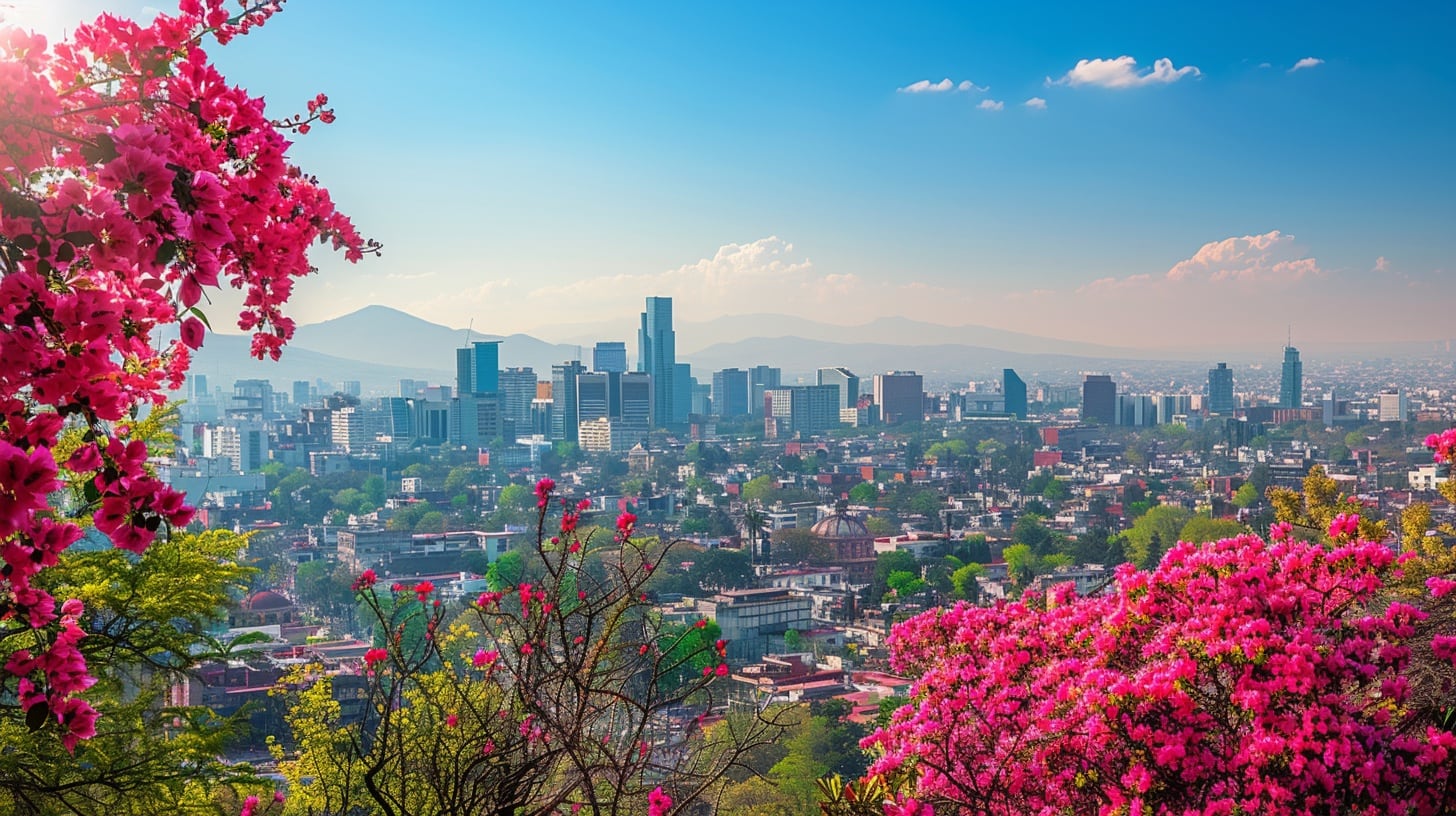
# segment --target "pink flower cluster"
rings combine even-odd
[[[204,36],[224,42],[263,23],[277,7],[266,3],[235,19],[222,0],[182,0],[178,14],[159,14],[146,26],[105,14],[53,47],[40,35],[0,26],[0,264],[0,515],[0,594],[12,616],[39,630],[55,620],[55,600],[31,581],[82,534],[77,525],[57,520],[47,501],[69,471],[97,530],[128,551],[142,552],[165,527],[185,526],[193,515],[181,496],[146,470],[147,448],[124,431],[133,408],[163,403],[166,390],[178,387],[207,330],[198,306],[205,290],[227,283],[244,291],[240,328],[254,332],[253,353],[276,357],[294,329],[282,311],[296,278],[314,271],[306,253],[312,244],[329,242],[353,261],[377,246],[362,240],[316,181],[288,162],[286,131],[333,118],[322,96],[312,100],[308,116],[277,124],[266,117],[262,100],[227,82],[207,57]],[[2,683],[30,709],[42,700],[63,723],[68,747],[90,732],[95,713],[56,683],[55,665],[86,674],[70,629],[49,632],[57,657],[40,654],[5,661],[17,685]],[[85,439],[61,464],[54,452],[64,427],[80,428]],[[167,340],[164,329],[174,325],[180,339]]]
[[[1425,441],[1425,446],[1433,451],[1433,457],[1436,462],[1445,463],[1451,463],[1456,462],[1456,428],[1452,428],[1437,434],[1429,435]]]
[[[1291,539],[1272,543],[1245,536],[1204,545],[1178,544],[1151,575],[1123,566],[1112,594],[1078,599],[1067,584],[1045,608],[1031,599],[984,609],[965,605],[925,613],[895,627],[890,640],[895,669],[918,677],[913,700],[864,743],[883,752],[871,772],[914,771],[913,803],[947,803],[951,810],[989,814],[1072,813],[1302,814],[1323,812],[1432,814],[1449,812],[1456,734],[1418,717],[1405,672],[1424,612],[1404,602],[1374,602],[1395,556],[1380,544],[1355,541],[1332,550]],[[1456,657],[1456,638],[1440,636],[1431,644],[1441,658]]]
[[[1329,537],[1333,540],[1353,540],[1358,534],[1359,530],[1360,516],[1356,514],[1347,514],[1341,513],[1332,520],[1328,529]]]

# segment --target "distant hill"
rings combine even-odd
[[[337,384],[345,380],[359,380],[365,392],[396,393],[400,378],[427,379],[435,383],[453,385],[455,377],[455,349],[464,345],[467,331],[438,325],[390,307],[374,305],[331,320],[298,326],[280,361],[255,361],[248,355],[249,337],[235,334],[209,334],[203,348],[194,355],[193,372],[208,375],[213,384],[228,388],[235,379],[260,378],[270,379],[280,389],[294,381],[321,378]],[[540,379],[550,379],[550,366],[576,357],[577,347],[551,344],[523,334],[505,336],[470,333],[470,340],[501,340],[501,367],[532,366]]]

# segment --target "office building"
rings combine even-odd
[[[879,414],[879,421],[884,424],[893,424],[905,422],[921,422],[924,418],[924,393],[922,376],[914,372],[891,371],[885,374],[875,374],[873,380],[873,398]]]
[[[1005,368],[1003,372],[1002,388],[1004,401],[1004,411],[1015,416],[1019,419],[1026,419],[1028,410],[1027,389],[1026,384],[1012,368]]]
[[[758,365],[749,370],[749,410],[751,414],[761,417],[764,403],[764,392],[768,390],[781,387],[782,369],[765,365]]]
[[[833,386],[838,389],[840,410],[858,407],[859,387],[859,378],[852,372],[846,368],[840,367],[818,368],[816,384],[822,386]]]
[[[1232,370],[1228,368],[1227,363],[1219,362],[1217,367],[1209,370],[1208,377],[1209,412],[1213,414],[1231,414],[1235,408]]]
[[[627,371],[627,352],[624,342],[616,341],[596,343],[593,352],[593,371],[607,373],[623,373]]]
[[[587,371],[579,361],[575,360],[552,366],[551,392],[553,404],[550,417],[551,427],[550,438],[554,440],[574,442],[578,441],[577,406],[577,377]]]
[[[1281,376],[1280,407],[1289,408],[1297,408],[1302,407],[1302,364],[1298,350],[1291,346],[1285,346]]]
[[[1409,415],[1409,410],[1407,397],[1403,387],[1392,390],[1382,390],[1378,396],[1378,405],[1377,422],[1405,422]]]
[[[607,419],[612,415],[609,409],[611,392],[610,384],[611,377],[606,373],[593,372],[589,373],[584,372],[576,376],[576,414],[573,421],[579,426],[600,419]]]
[[[833,385],[816,385],[771,389],[765,392],[765,430],[772,438],[805,437],[826,432],[839,426],[839,390]]]
[[[673,391],[672,406],[673,410],[672,419],[672,424],[677,427],[683,427],[688,420],[693,385],[697,382],[691,373],[690,363],[675,363],[672,385]]]
[[[1117,414],[1116,386],[1110,375],[1100,374],[1086,374],[1084,378],[1082,400],[1082,421],[1093,421],[1108,425],[1116,424]]]
[[[624,432],[641,434],[654,425],[655,419],[653,414],[654,402],[654,389],[650,374],[638,372],[628,372],[620,375],[620,412],[616,415],[620,420]]]
[[[308,381],[304,380],[297,380],[292,383],[292,399],[294,406],[299,407],[307,405],[312,402],[312,390]]]
[[[674,405],[676,368],[675,345],[675,335],[672,325],[672,299],[668,297],[647,297],[646,308],[640,315],[639,350],[636,371],[650,375],[654,390],[653,401],[653,415],[659,423],[668,424],[676,414]]]
[[[714,373],[712,383],[712,413],[717,416],[730,418],[749,414],[749,372],[735,368],[727,368]]]
[[[362,392],[361,382],[357,380],[344,380],[342,384],[342,393],[356,398],[361,396]]]
[[[499,351],[500,341],[476,341],[468,347],[456,349],[456,396],[471,394],[494,394],[499,392]]]
[[[505,421],[513,423],[517,430],[529,429],[531,422],[531,403],[536,398],[537,378],[533,369],[529,367],[512,367],[500,371],[498,385],[502,403],[502,415]]]

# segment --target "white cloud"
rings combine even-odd
[[[902,93],[936,93],[950,91],[956,86],[949,78],[945,78],[936,84],[928,80],[921,80],[900,88],[897,90]]]
[[[1313,57],[1306,57],[1297,61],[1287,72],[1292,73],[1304,69],[1313,68],[1326,62],[1322,59]]]
[[[1201,76],[1201,72],[1196,66],[1186,65],[1181,68],[1174,68],[1172,61],[1166,58],[1156,60],[1152,69],[1140,73],[1133,57],[1124,55],[1113,59],[1079,60],[1075,66],[1059,79],[1045,78],[1046,85],[1062,85],[1077,87],[1089,85],[1110,88],[1128,88],[1176,82],[1185,76]]]
[[[1272,64],[1268,62],[1261,62],[1258,67],[1262,69],[1267,69],[1272,68]]]
[[[1004,107],[1003,101],[986,99],[980,102],[977,106],[980,110],[995,111],[1001,111]]]
[[[989,88],[978,86],[969,80],[964,80],[957,83],[947,77],[938,82],[933,82],[927,79],[918,81],[906,86],[897,89],[898,92],[915,94],[924,93],[969,92],[984,92]]]
[[[1390,266],[1387,258],[1380,256],[1376,260],[1373,269],[1370,271],[1377,273],[1385,273],[1390,271]]]
[[[1194,280],[1219,281],[1292,281],[1324,274],[1313,257],[1299,257],[1303,254],[1294,244],[1294,236],[1273,230],[1264,234],[1230,238],[1205,244],[1191,257],[1177,263],[1168,271],[1166,278],[1171,281]]]
[[[1024,102],[1023,106],[1031,109],[1044,110],[1048,107],[1045,99],[1038,97],[1032,97]]]

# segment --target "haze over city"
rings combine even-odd
[[[644,295],[674,296],[684,323],[743,313],[781,313],[848,325],[894,315],[1143,349],[1278,347],[1291,327],[1298,342],[1443,340],[1453,253],[1452,87],[1442,38],[1454,22],[1449,5],[1382,13],[1342,6],[1270,9],[1258,4],[1152,10],[895,7],[846,13],[841,7],[749,5],[710,11],[667,5],[624,8],[430,4],[407,11],[377,3],[294,2],[262,38],[245,38],[216,57],[283,117],[323,90],[349,127],[316,128],[291,150],[386,247],[384,258],[356,268],[321,257],[324,274],[301,283],[291,310],[301,322],[321,321],[381,302],[444,325],[568,340],[573,323],[634,318]],[[103,9],[147,17],[145,3],[16,0],[9,14],[51,32]]]

